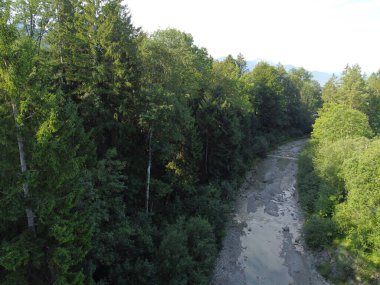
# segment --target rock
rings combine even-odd
[[[251,232],[253,230],[250,228],[248,228],[248,231]]]
[[[284,232],[289,232],[289,228],[290,227],[286,226],[282,228]]]
[[[250,197],[249,199],[248,197],[247,204],[247,212],[250,213],[254,213],[256,212],[258,207],[257,208],[257,204],[254,197]]]
[[[272,216],[278,217],[279,216],[278,211],[279,211],[278,206],[275,202],[271,201],[269,201],[265,207],[264,212]]]

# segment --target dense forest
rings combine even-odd
[[[305,69],[296,69],[286,72],[283,66],[261,62],[251,71],[247,70],[243,56],[214,60],[205,49],[195,46],[191,35],[173,29],[161,30],[149,35],[133,25],[128,9],[118,0],[0,0],[0,214],[0,284],[208,284],[214,261],[224,233],[224,223],[242,176],[256,158],[264,156],[268,149],[285,139],[310,132],[314,117],[321,104],[321,88]],[[347,84],[332,81],[325,87],[323,96],[328,102],[315,125],[313,135],[313,149],[322,163],[320,168],[315,168],[315,186],[324,188],[309,200],[311,217],[327,227],[338,222],[334,217],[336,211],[345,234],[340,236],[352,250],[373,266],[364,268],[374,269],[379,260],[379,225],[378,198],[369,194],[378,189],[379,141],[372,138],[379,129],[379,110],[371,107],[379,105],[379,75],[374,75],[366,81],[360,76],[353,84],[370,92],[351,92]],[[348,70],[344,78],[351,80],[354,70]],[[313,204],[319,199],[324,212]],[[349,103],[341,94],[350,92]],[[329,160],[332,150],[336,153],[334,161]],[[364,190],[369,196],[359,196]],[[337,105],[348,103],[350,108]],[[314,231],[309,227],[312,240]]]
[[[314,124],[310,142],[301,155],[299,164],[298,185],[302,204],[307,214],[307,221],[305,225],[305,237],[309,247],[327,252],[327,259],[319,265],[320,272],[336,284],[379,284],[380,280],[380,140],[380,72],[367,76],[363,75],[359,66],[355,65],[346,67],[340,79],[332,77],[324,87],[322,93],[323,105]]]

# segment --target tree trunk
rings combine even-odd
[[[149,129],[148,140],[148,158],[147,175],[146,194],[146,213],[149,213],[149,207],[150,191],[150,187],[151,169],[152,151],[151,140],[152,142],[152,134],[153,132],[151,128]]]
[[[12,106],[16,129],[16,133],[18,145],[20,161],[21,171],[23,174],[27,171],[27,167],[24,149],[24,141],[21,133],[21,129],[19,124],[17,122],[18,111],[17,107],[15,103],[13,103]],[[30,230],[34,233],[36,232],[35,227],[34,215],[32,210],[28,205],[26,208],[26,212],[28,229]],[[28,200],[29,194],[29,187],[27,182],[23,183],[23,188],[24,198]]]
[[[208,153],[209,143],[208,134],[207,132],[206,138],[206,142],[205,157],[205,170],[207,177],[208,175]]]

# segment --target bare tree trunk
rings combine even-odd
[[[24,149],[24,142],[19,124],[17,122],[18,111],[17,107],[15,103],[13,103],[12,106],[16,129],[16,133],[19,151],[19,152],[21,171],[23,174],[27,171],[27,167]],[[28,228],[30,230],[34,233],[36,232],[35,227],[34,215],[32,210],[28,205],[26,208],[26,212]],[[27,182],[26,181],[23,185],[24,198],[28,199],[29,195],[29,187]]]
[[[207,176],[208,174],[208,151],[209,143],[208,134],[207,132],[206,138],[206,142],[205,157],[205,170]]]
[[[149,213],[149,206],[150,192],[150,188],[151,170],[152,150],[151,142],[152,140],[152,134],[153,132],[151,128],[150,127],[148,136],[149,134],[148,151],[148,160],[147,175],[146,194],[146,213]]]

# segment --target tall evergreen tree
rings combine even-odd
[[[297,97],[293,94],[292,98],[295,98],[289,102],[289,108],[291,110],[289,115],[292,119],[291,126],[297,126],[301,129],[310,131],[311,124],[313,123],[315,115],[316,115],[318,110],[322,105],[321,88],[318,82],[312,79],[312,74],[301,67],[300,69],[292,69],[289,73],[289,77],[296,89],[293,92],[299,95]]]
[[[6,214],[1,217],[3,221],[0,265],[4,268],[0,275],[1,282],[7,284],[61,284],[66,283],[79,284],[83,283],[84,277],[80,265],[89,249],[91,238],[91,224],[87,220],[87,216],[82,204],[84,192],[88,189],[86,179],[85,170],[91,150],[91,144],[84,132],[75,105],[59,94],[49,93],[45,87],[48,74],[41,53],[39,41],[30,34],[15,28],[19,20],[9,18],[10,14],[3,13],[1,29],[2,33],[1,41],[2,55],[1,77],[2,101],[13,111],[14,126],[18,147],[22,174],[7,172],[12,178],[2,185],[1,201],[8,205],[12,212],[19,213],[9,218]],[[29,232],[25,220],[20,215],[21,209],[27,210]],[[15,154],[15,147],[10,145],[8,154]],[[24,191],[24,200],[18,198],[20,191]]]
[[[342,103],[350,107],[366,113],[368,108],[368,94],[364,77],[362,74],[360,66],[356,65],[352,66],[347,66],[342,75],[341,82],[341,86],[339,92],[341,97],[343,101]]]
[[[287,123],[287,119],[284,120],[284,108],[282,108],[284,101],[284,88],[281,83],[278,70],[274,67],[264,62],[260,62],[248,76],[248,83],[252,85],[252,90],[253,106],[255,114],[259,120],[260,128],[262,131],[267,133],[274,129],[281,130]]]
[[[137,134],[132,124],[136,123],[135,114],[138,79],[138,63],[136,41],[138,30],[134,28],[126,9],[119,0],[99,1],[71,1],[57,2],[58,14],[53,24],[54,30],[49,34],[48,41],[52,46],[50,56],[53,67],[52,71],[58,80],[51,88],[63,91],[62,95],[73,99],[76,103],[85,128],[93,139],[96,146],[98,163],[92,171],[95,187],[93,195],[86,203],[91,210],[95,231],[92,242],[93,249],[88,256],[87,272],[90,280],[97,282],[118,282],[124,278],[122,271],[128,271],[128,260],[130,224],[127,214],[127,205],[133,205],[133,194],[127,190],[126,170],[131,162],[128,155],[134,151],[134,141],[128,136]],[[123,269],[118,268],[119,264],[124,264]]]
[[[187,184],[193,184],[197,179],[197,170],[199,158],[198,154],[199,142],[193,119],[191,106],[193,101],[197,100],[202,84],[203,66],[207,66],[208,58],[203,52],[194,46],[191,36],[169,28],[169,30],[159,31],[150,37],[145,37],[139,46],[144,68],[142,76],[143,81],[141,102],[145,110],[141,109],[139,124],[146,136],[147,161],[146,210],[148,210],[149,182],[149,165],[153,166],[156,173],[165,173],[163,181],[176,187],[167,187],[161,195],[159,189],[155,190],[156,202],[160,203],[175,195],[176,191]]]
[[[338,101],[336,97],[337,90],[338,80],[335,74],[333,74],[333,76],[328,80],[324,86],[322,93],[322,99],[324,103],[338,103]]]
[[[323,91],[322,98],[325,102],[329,102],[341,104],[348,106],[350,108],[356,109],[367,114],[368,110],[368,93],[365,79],[362,74],[360,66],[356,65],[352,66],[347,66],[343,72],[339,82],[334,75],[326,84]]]
[[[380,133],[380,71],[376,73],[374,73],[368,78],[367,83],[368,81],[369,97],[369,103],[367,115],[368,115],[370,124],[373,129],[376,133]]]

